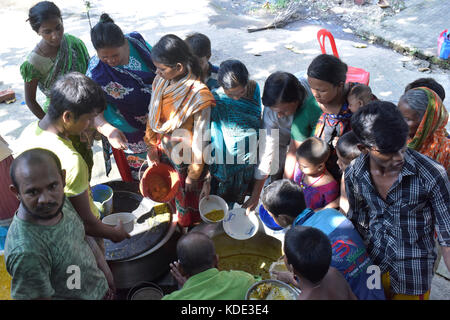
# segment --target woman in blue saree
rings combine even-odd
[[[91,31],[91,40],[98,54],[92,58],[89,64],[87,75],[103,87],[108,104],[106,110],[96,118],[95,124],[98,131],[108,139],[103,139],[105,159],[109,161],[109,144],[110,144],[123,181],[130,182],[134,180],[139,180],[138,173],[146,158],[147,148],[144,139],[147,120],[148,108],[151,97],[151,89],[156,69],[151,59],[151,47],[139,33],[135,32],[125,35],[107,14],[102,14],[100,21]],[[107,175],[110,169],[107,161]]]
[[[211,109],[211,156],[209,168],[209,174],[200,197],[212,194],[222,197],[228,204],[231,209],[235,203],[242,204],[251,189],[257,160],[259,131],[261,124],[261,99],[259,85],[254,81],[249,79],[249,74],[244,64],[237,60],[226,60],[219,66],[218,81],[221,87],[212,92],[216,100],[216,106]]]

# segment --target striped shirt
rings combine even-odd
[[[433,273],[433,265],[436,258],[434,235],[435,230],[441,246],[450,246],[450,185],[445,169],[435,161],[415,151],[408,149],[405,154],[405,162],[397,180],[390,188],[385,201],[379,194],[372,181],[369,166],[369,155],[363,154],[352,162],[345,172],[345,182],[350,208],[349,217],[361,234],[366,243],[370,257],[383,273],[389,272],[391,279],[391,290],[396,294],[417,295],[423,294],[430,289]]]

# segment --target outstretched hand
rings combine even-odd
[[[121,220],[119,220],[119,222],[114,228],[116,232],[114,236],[111,240],[111,241],[116,242],[120,242],[126,239],[132,238],[131,237],[131,235],[125,231],[123,224]]]
[[[179,262],[177,261],[174,262],[169,264],[170,268],[170,271],[173,277],[177,280],[179,288],[183,287],[184,283],[187,281],[187,277],[185,277],[182,273],[180,269]]]
[[[271,272],[274,275],[276,279],[286,283],[289,284],[291,284],[298,288],[299,288],[299,284],[296,278],[292,272],[288,271],[275,271],[275,270]]]
[[[211,183],[207,180],[205,180],[203,184],[201,192],[199,198],[200,200],[205,197],[209,197],[211,189],[210,184]]]
[[[242,208],[246,209],[246,215],[249,215],[251,211],[254,211],[257,206],[259,202],[259,199],[255,197],[251,196],[247,201],[243,203]]]
[[[148,149],[147,158],[147,159],[149,166],[158,164],[160,161],[159,152],[157,148],[156,147],[152,147]]]
[[[129,142],[128,141],[124,133],[120,130],[116,128],[114,128],[109,134],[107,137],[109,142],[113,148],[121,150],[124,150],[128,148],[127,143]]]

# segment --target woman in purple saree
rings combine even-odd
[[[139,180],[138,173],[146,158],[147,148],[143,140],[147,121],[148,107],[151,97],[151,90],[156,68],[151,59],[151,47],[139,33],[135,32],[125,35],[107,14],[103,14],[99,22],[91,31],[91,37],[94,47],[97,51],[97,55],[92,58],[89,64],[87,75],[103,87],[108,104],[106,110],[96,118],[96,126],[98,131],[108,139],[103,139],[105,160],[109,160],[109,144],[110,144],[123,181],[129,182],[133,180]],[[111,166],[107,162],[107,175]]]

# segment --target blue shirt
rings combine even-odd
[[[367,273],[367,268],[373,264],[367,253],[366,248],[360,236],[349,219],[337,210],[333,209],[326,209],[315,212],[310,209],[306,209],[297,217],[293,225],[298,225],[315,227],[323,232],[329,237],[332,248],[332,257],[331,266],[336,268],[343,274],[350,286],[354,294],[361,300],[385,300],[384,291],[382,287],[369,289],[368,284],[369,277],[371,277],[373,273]],[[381,284],[381,278],[378,282]]]

